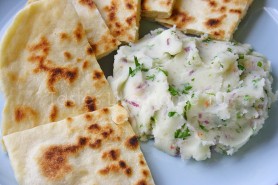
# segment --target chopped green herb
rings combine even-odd
[[[187,113],[191,108],[192,105],[191,105],[190,101],[187,101],[184,107],[183,114],[184,119],[187,120]]]
[[[241,60],[245,58],[244,54],[239,54],[239,59]]]
[[[243,117],[244,116],[240,113],[237,113],[237,118],[239,119]]]
[[[200,123],[199,122],[199,126],[203,131],[208,132],[210,131],[208,129],[207,130],[205,126]]]
[[[223,69],[224,67],[222,63],[219,63],[221,68]]]
[[[147,72],[148,70],[149,69],[144,68],[143,64],[140,64],[136,56],[134,56],[135,66],[136,66],[135,69],[131,69],[133,68],[129,67],[129,75],[132,77],[134,77],[137,72],[140,71]]]
[[[264,101],[264,98],[262,97],[259,99],[262,101]]]
[[[195,78],[192,78],[191,81],[194,82],[195,80]]]
[[[215,96],[217,94],[213,93],[205,93],[212,96]]]
[[[170,95],[175,96],[180,95],[177,89],[176,89],[172,86],[170,84],[168,91],[172,94]]]
[[[232,44],[235,46],[239,44],[238,42],[234,40],[233,42],[232,40]]]
[[[208,37],[206,39],[202,40],[202,42],[206,42],[207,43],[211,41],[212,41],[212,39]]]
[[[160,68],[158,68],[158,71],[160,71],[164,73],[166,77],[167,75],[168,77],[168,72],[167,71]]]
[[[188,94],[189,92],[188,91],[192,89],[192,86],[188,83],[186,83],[184,88],[182,92],[184,94]]]
[[[245,70],[245,67],[243,65],[239,64],[238,63],[238,68],[241,70]]]
[[[164,31],[163,30],[159,30],[155,33],[160,34]]]
[[[176,130],[174,136],[177,140],[178,138],[181,139],[185,140],[187,137],[191,136],[190,129],[189,131],[188,126],[187,128],[185,123],[181,128]]]
[[[227,92],[231,92],[231,86],[232,85],[228,84]]]
[[[153,116],[149,119],[153,122],[156,122],[157,121],[155,117]]]
[[[245,95],[244,98],[245,101],[249,101],[250,97],[249,95]]]
[[[147,81],[148,80],[150,80],[154,81],[155,75],[154,74],[150,76],[146,76]]]
[[[253,85],[256,89],[258,86],[258,82],[261,80],[259,79],[254,79],[256,80],[252,80]]]
[[[260,60],[257,64],[258,67],[262,67],[262,62]]]
[[[232,52],[232,49],[231,48],[227,48],[227,51]]]
[[[193,93],[192,92],[191,98],[194,98],[195,94]]]
[[[177,112],[169,112],[168,115],[169,117],[173,117]]]

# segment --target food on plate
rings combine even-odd
[[[89,42],[92,48],[94,53],[98,59],[103,57],[105,56],[117,48],[120,43],[110,32],[94,3],[93,0],[71,0],[77,13],[84,28]],[[29,0],[28,3],[32,3],[40,0]]]
[[[118,1],[114,0],[94,0],[95,3],[98,9],[106,23],[112,34],[114,36],[120,41],[127,43],[129,42],[133,42],[137,41],[138,37],[139,26],[141,5],[141,1],[139,0],[122,0]]]
[[[174,25],[179,29],[187,33],[194,34],[200,34],[205,33],[210,35],[210,37],[221,40],[229,40],[231,39],[241,20],[245,15],[249,7],[253,0],[216,0],[212,1],[198,0],[177,0],[174,7],[173,12],[170,18],[162,19],[155,19],[164,25],[171,27]]]
[[[173,7],[174,7],[175,0],[142,0],[142,16],[148,17],[151,18],[167,18],[171,16]]]
[[[1,88],[4,93],[6,100],[3,112],[2,122],[3,126],[2,131],[2,136],[15,132],[31,128],[43,124],[60,120],[70,116],[73,116],[105,107],[109,106],[115,103],[110,87],[104,75],[97,62],[93,51],[88,42],[82,25],[71,3],[66,0],[46,0],[31,4],[23,8],[16,16],[14,21],[4,37],[0,49],[0,70]]]
[[[69,117],[66,119],[58,122],[43,125],[27,130],[11,134],[3,138],[18,182],[23,185],[38,184],[42,185],[67,184],[78,184],[82,185],[95,184],[103,185],[114,184],[130,185],[131,184],[143,184],[150,185],[154,184],[151,173],[140,149],[139,143],[128,121],[128,115],[125,109],[118,105],[112,107],[99,110],[74,117]]]
[[[211,150],[231,155],[246,143],[252,135],[256,135],[263,125],[268,116],[268,110],[276,98],[272,91],[272,77],[270,73],[270,64],[264,56],[256,52],[248,45],[234,42],[216,41],[204,36],[200,38],[187,36],[173,28],[165,31],[158,29],[142,39],[136,44],[129,46],[121,46],[115,58],[113,77],[108,78],[115,95],[129,111],[132,124],[136,133],[144,140],[154,137],[156,147],[172,155],[180,155],[184,159],[193,158],[197,160],[203,160],[211,157]]]

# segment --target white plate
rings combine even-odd
[[[178,158],[169,156],[153,147],[153,142],[143,143],[142,148],[151,169],[154,178],[157,185],[256,185],[278,185],[278,103],[276,102],[270,111],[270,117],[266,122],[266,124],[259,134],[251,139],[242,149],[233,156],[223,156],[216,154],[209,160],[201,162],[197,162],[192,160],[184,161]],[[274,81],[273,88],[278,89],[278,18],[278,0],[255,0],[247,15],[235,35],[235,39],[240,42],[250,43],[258,51],[266,55],[272,63]],[[14,14],[25,4],[25,0],[0,0],[0,36],[2,36],[8,25],[11,21]],[[0,185],[13,185],[17,184],[7,155],[0,149]],[[111,75],[112,71],[113,54],[100,61],[101,66],[107,75]],[[158,24],[142,21],[140,30],[141,36],[147,33],[152,29],[157,28]],[[3,95],[0,96],[0,108],[2,112],[4,102]]]

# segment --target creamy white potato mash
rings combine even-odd
[[[253,50],[249,45],[232,42],[215,41],[205,37],[199,38],[186,36],[174,28],[166,30],[158,29],[142,39],[136,44],[128,46],[122,46],[115,57],[113,76],[109,80],[115,95],[129,111],[133,128],[143,141],[154,137],[156,147],[172,155],[180,155],[185,159],[193,158],[200,161],[211,157],[211,150],[231,155],[247,142],[251,136],[256,134],[262,127],[268,115],[268,110],[276,98],[271,88],[272,80],[270,72],[270,65],[266,58]]]

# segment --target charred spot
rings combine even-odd
[[[224,30],[220,30],[218,31],[214,31],[212,34],[216,37],[223,38],[225,34],[225,31]]]
[[[84,61],[82,67],[83,69],[87,69],[89,65],[89,62],[88,61]]]
[[[25,117],[26,116],[24,110],[23,110],[20,108],[16,108],[15,111],[15,120],[18,122],[22,121]]]
[[[79,42],[82,40],[84,32],[83,27],[81,23],[78,23],[77,26],[73,32],[75,39]]]
[[[72,122],[74,120],[70,117],[66,118],[67,122]]]
[[[120,150],[116,149],[113,149],[109,151],[103,153],[102,158],[102,159],[106,160],[110,160],[115,161],[119,159],[120,155]]]
[[[138,185],[147,185],[147,184],[146,180],[143,179],[139,181],[135,184]]]
[[[122,27],[121,26],[121,24],[119,22],[115,22],[115,26],[118,28]]]
[[[88,138],[82,137],[80,138],[79,139],[79,145],[83,146],[87,144],[88,142]]]
[[[130,177],[131,175],[132,177],[132,170],[129,166],[128,168],[126,168],[124,172],[125,172],[126,175]]]
[[[126,163],[124,162],[126,161],[120,160],[119,162],[119,166],[124,169],[125,168],[127,167]]]
[[[149,175],[149,171],[145,169],[143,170],[142,171],[143,176],[148,177]]]
[[[101,130],[101,127],[97,124],[93,124],[89,126],[88,129],[89,130],[93,132],[97,132]]]
[[[230,0],[223,0],[224,3],[228,3],[232,1]]]
[[[218,18],[212,18],[208,19],[205,23],[206,27],[212,29],[219,27],[222,23],[223,19],[227,16],[225,15],[222,16]]]
[[[87,121],[91,121],[92,120],[92,116],[89,114],[85,114],[85,118]]]
[[[143,160],[141,160],[139,161],[140,165],[143,165],[141,166],[145,165],[145,162]]]
[[[129,2],[127,2],[126,5],[127,8],[131,10],[133,9],[133,5]]]
[[[209,2],[209,6],[212,7],[217,7],[217,4],[214,0],[210,0]]]
[[[228,9],[224,6],[223,6],[218,10],[223,13],[224,12]]]
[[[52,122],[56,121],[58,114],[58,107],[55,105],[53,105],[51,109],[49,118],[51,122]]]
[[[67,40],[71,37],[66,33],[60,33],[60,39],[63,40]]]
[[[71,53],[70,53],[66,51],[65,53],[64,51],[64,57],[68,60],[72,59],[72,57]]]
[[[96,140],[92,143],[89,144],[89,146],[93,149],[99,149],[101,147],[102,141],[103,140],[98,139]]]
[[[115,172],[113,173],[118,172],[119,172],[120,169],[119,166],[115,165],[116,164],[112,164],[108,166],[103,169],[99,170],[99,173],[102,175],[108,175],[110,173]]]
[[[104,114],[108,114],[110,112],[108,108],[103,108],[102,111]]]
[[[127,18],[126,17],[126,22],[128,25],[132,25],[132,23],[135,19],[136,21],[136,16],[131,16]]]
[[[195,18],[186,13],[182,12],[178,11],[180,10],[174,9],[172,14],[171,19],[174,21],[177,26],[177,28],[181,28],[185,26],[190,23],[194,22],[195,20]]]
[[[242,11],[239,9],[230,9],[229,11],[230,13],[234,13],[240,15],[241,15]]]
[[[39,42],[36,44],[32,45],[28,48],[30,52],[41,51],[46,55],[49,53],[50,48],[50,44],[46,37],[42,36],[44,37],[41,37]]]
[[[112,21],[114,20],[116,16],[115,17],[115,12],[111,12],[109,15],[109,20]]]
[[[134,136],[130,137],[130,138],[126,140],[125,145],[128,149],[135,150],[139,147],[139,144],[137,136]]]
[[[85,106],[86,110],[90,112],[96,110],[96,99],[89,96],[88,95],[85,99]]]
[[[107,138],[114,132],[112,128],[107,129],[106,127],[105,132],[104,130],[101,134],[105,140],[106,137]]]
[[[92,45],[87,48],[86,51],[88,55],[94,55],[95,51],[96,51],[96,47],[98,46],[92,44]]]
[[[94,72],[93,70],[93,79],[95,80],[99,80],[103,78],[104,76],[103,72],[99,70],[95,70]]]
[[[75,105],[73,101],[67,100],[65,103],[65,107],[68,107],[69,108],[74,106]]]
[[[80,3],[84,5],[85,5],[91,9],[95,9],[96,7],[93,1],[94,0],[79,0]]]

